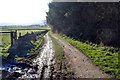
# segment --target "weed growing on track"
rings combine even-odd
[[[74,77],[74,73],[72,67],[71,69],[71,64],[70,64],[68,59],[66,58],[65,53],[63,49],[59,43],[57,42],[56,37],[55,39],[52,35],[55,35],[51,33],[51,34],[49,32],[49,35],[52,40],[54,46],[55,54],[55,62],[56,60],[54,67],[53,73],[54,75],[53,80],[55,79],[56,80],[60,80],[64,79],[62,80],[67,79],[73,79]]]
[[[53,42],[55,46],[54,49],[55,47],[55,57],[58,58],[56,59],[61,61],[64,57],[64,52],[62,48],[58,43],[55,38],[50,35],[50,32],[49,35]]]
[[[85,53],[85,55],[89,57],[90,59],[91,57],[91,59],[96,65],[100,67],[100,69],[101,69],[107,73],[112,74],[116,76],[116,78],[120,78],[119,66],[118,61],[118,52],[115,52],[116,48],[114,51],[110,51],[113,49],[109,49],[111,48],[106,49],[103,47],[99,47],[95,45],[91,45],[90,43],[85,43],[78,41],[74,39],[69,38],[69,37],[57,35],[58,37],[63,39],[71,44],[77,48],[84,53]]]

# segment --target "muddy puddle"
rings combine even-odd
[[[48,36],[48,34],[46,34],[45,37],[45,43],[42,48],[43,48],[39,55],[33,60],[33,65],[36,65],[36,69],[38,70],[29,69],[29,71],[32,70],[30,71],[34,71],[37,73],[33,74],[28,74],[31,72],[29,72],[28,72],[20,77],[21,78],[50,78],[51,74],[51,67],[54,63],[53,56],[54,58],[54,53],[53,55],[54,52],[52,46],[52,41]]]
[[[21,78],[19,79],[24,78],[22,79],[29,78],[41,78],[39,79],[46,78],[50,78],[52,74],[51,71],[52,73],[52,65],[56,64],[55,63],[54,58],[54,53],[53,49],[52,40],[49,38],[48,33],[44,36],[44,43],[41,50],[38,54],[36,58],[32,59],[28,59],[28,61],[27,62],[11,63],[5,65],[1,67],[0,66],[0,71],[2,71],[2,77],[5,78],[14,78],[18,79]]]

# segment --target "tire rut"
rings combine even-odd
[[[44,44],[43,44],[41,52],[39,52],[39,53],[35,59],[33,59],[33,65],[39,65],[37,66],[38,70],[34,73],[30,73],[32,70],[35,70],[33,69],[32,68],[30,72],[30,70],[29,68],[27,72],[25,72],[25,74],[18,78],[26,79],[24,78],[33,78],[44,79],[49,78],[50,79],[52,74],[52,70],[51,69],[54,63],[55,63],[53,59],[54,55],[53,44],[52,46],[52,41],[48,35],[48,32],[44,37]]]

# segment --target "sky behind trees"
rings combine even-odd
[[[42,21],[46,19],[46,13],[48,10],[48,6],[49,0],[0,0],[0,25],[26,25],[37,24],[41,24]]]

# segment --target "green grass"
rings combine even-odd
[[[0,37],[1,42],[0,47],[6,48],[6,47],[10,45],[10,34],[4,33],[5,34],[1,34]]]
[[[8,50],[10,46],[10,34],[4,33],[6,34],[0,34],[0,56],[8,56],[9,55]]]
[[[30,35],[33,31],[33,33],[36,32],[45,31],[43,30],[17,30],[17,35],[19,38],[19,33],[21,33],[21,36],[24,36],[25,34],[30,33]]]
[[[4,34],[0,34],[0,39],[1,40],[0,43],[1,41],[0,46],[1,47],[5,48],[10,45],[11,40],[10,39],[10,34],[8,33],[2,33]],[[19,38],[19,34],[20,32],[22,37],[23,36],[28,33],[36,32],[45,31],[43,30],[19,30],[17,31],[17,35]],[[2,29],[1,31],[0,29],[0,32],[10,32],[11,30]]]
[[[112,52],[108,49],[110,48],[106,49],[102,47],[102,48],[95,45],[96,46],[94,46],[89,43],[85,43],[78,41],[74,39],[69,38],[69,37],[57,35],[60,39],[61,38],[70,43],[81,51],[87,56],[90,58],[91,58],[91,59],[96,65],[100,67],[100,69],[104,70],[107,74],[108,73],[115,75],[116,78],[120,78],[120,75],[118,61],[118,52],[114,52],[116,51]]]
[[[56,60],[60,61],[60,63],[63,59],[64,61],[64,52],[62,48],[58,43],[54,37],[49,33],[50,38],[51,38],[54,45],[55,52],[55,56]]]
[[[9,55],[8,50],[10,46],[11,42],[10,35],[9,33],[2,33],[4,34],[0,34],[0,56],[8,56]],[[20,32],[21,34],[21,36],[23,36],[27,33],[38,32],[43,31],[45,30],[19,30],[17,31],[17,35],[18,37]],[[41,42],[42,39],[39,39],[38,41],[34,43],[35,45],[35,49],[34,50],[38,48],[41,43],[38,42]],[[13,30],[4,29],[0,29],[0,32],[10,32]]]
[[[19,61],[25,59],[21,57],[18,57],[14,59],[17,61]]]
[[[31,41],[34,46],[34,48],[32,48],[32,49],[28,51],[27,56],[30,56],[36,54],[35,52],[40,48],[43,42],[44,38],[44,34],[41,34],[41,38],[40,36],[36,41]],[[17,61],[24,60],[25,60],[25,58],[16,56],[15,60]]]
[[[43,34],[38,40],[34,41],[32,41],[32,42],[34,46],[34,48],[33,48],[28,52],[31,53],[32,53],[39,49],[42,44],[42,43],[44,39],[43,35],[44,36]]]
[[[50,27],[48,26],[42,26],[44,27],[38,26],[6,26],[8,27],[4,27],[0,28],[1,29],[5,30],[6,29],[17,29],[15,30],[20,29],[43,29],[50,30]]]
[[[36,41],[31,41],[34,46],[34,48],[32,48],[32,49],[28,51],[27,55],[30,56],[37,53],[34,52],[37,51],[41,46],[44,40],[44,34],[41,34],[41,38],[40,36]],[[16,57],[15,59],[18,61],[25,59],[22,57]]]

